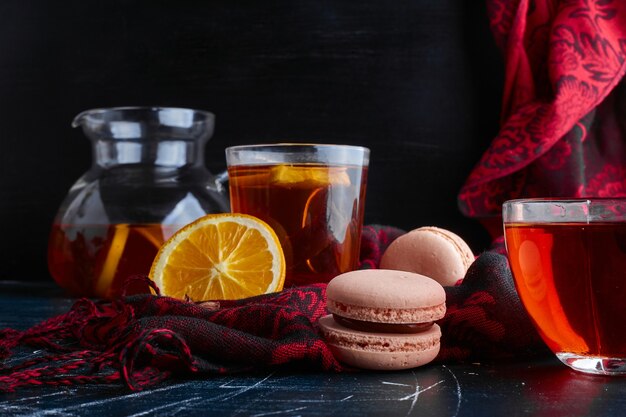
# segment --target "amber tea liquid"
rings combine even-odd
[[[520,297],[548,346],[555,352],[567,352],[590,356],[623,357],[626,353],[626,332],[623,327],[626,316],[626,223],[559,223],[537,224],[505,224],[505,236],[510,263]]]
[[[148,274],[154,258],[162,243],[174,233],[179,227],[150,224],[77,225],[68,225],[54,224],[51,231],[48,253],[48,262],[50,273],[58,283],[72,294],[86,296],[108,298],[119,295],[126,279],[135,274]],[[128,294],[148,291],[148,286],[136,284],[127,288]]]
[[[308,284],[316,282],[327,282],[338,274],[355,269],[358,265],[359,250],[364,204],[367,168],[351,166],[329,166],[317,164],[296,164],[292,165],[242,165],[229,167],[230,195],[232,212],[249,214],[260,218],[268,223],[277,233],[285,254],[287,265],[286,286]]]

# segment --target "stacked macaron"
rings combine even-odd
[[[435,321],[444,317],[446,311],[444,286],[453,285],[464,276],[474,259],[472,251],[462,238],[450,231],[435,227],[421,227],[395,239],[384,253],[378,270],[365,270],[349,272],[335,277],[327,286],[327,308],[331,314],[319,319],[320,330],[337,359],[355,367],[379,370],[395,370],[411,368],[423,365],[433,360],[439,352],[441,332]]]
[[[427,363],[433,360],[439,352],[441,332],[435,321],[441,319],[445,313],[445,293],[441,285],[429,278],[415,273],[390,270],[361,270],[342,274],[332,279],[327,288],[327,308],[332,314],[319,319],[320,330],[337,359],[349,365],[365,369],[384,370],[395,370],[413,368]]]

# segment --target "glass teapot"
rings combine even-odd
[[[71,188],[60,207],[52,226],[48,249],[48,263],[50,272],[57,283],[74,295],[81,296],[110,298],[120,294],[126,279],[136,274],[148,274],[152,262],[162,243],[181,227],[206,214],[229,211],[228,197],[219,177],[210,174],[204,164],[204,146],[213,133],[214,115],[210,112],[180,108],[119,107],[89,110],[78,114],[72,123],[73,127],[81,126],[92,145],[92,166]],[[130,283],[126,289],[129,293],[146,291],[145,284]]]

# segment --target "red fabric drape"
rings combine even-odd
[[[500,131],[469,176],[459,195],[459,204],[463,213],[471,217],[486,218],[494,217],[491,225],[495,235],[502,233],[498,218],[502,203],[508,199],[524,197],[555,197],[626,196],[626,107],[622,108],[626,93],[620,88],[616,89],[626,70],[626,0],[487,0],[491,27],[497,44],[502,49],[505,60],[505,79]]]

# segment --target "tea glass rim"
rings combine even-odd
[[[502,205],[517,203],[553,203],[551,202],[560,203],[566,202],[575,203],[609,202],[613,201],[618,202],[626,202],[626,197],[530,197],[528,198],[521,198],[506,200]]]
[[[348,149],[361,150],[369,153],[370,149],[364,146],[358,145],[339,144],[327,143],[301,142],[278,142],[276,143],[267,143],[249,144],[235,145],[227,147],[225,151],[232,150],[246,150],[256,148],[266,149],[273,148],[279,148],[283,147],[288,148],[299,148],[297,147],[306,148],[316,147],[329,148],[343,148]]]
[[[266,143],[238,145],[227,147],[225,151],[228,166],[247,165],[251,162],[235,161],[235,154],[242,152],[247,152],[264,151],[268,154],[301,155],[310,150],[320,150],[324,151],[321,155],[327,155],[331,152],[340,155],[335,163],[344,164],[352,164],[360,166],[369,166],[370,149],[366,147],[358,145],[335,144],[327,143],[297,142],[280,142],[278,143]],[[312,158],[314,162],[325,163],[334,163],[326,160],[320,156],[317,155]],[[269,161],[265,161],[255,160],[254,163],[265,164],[274,164],[278,162],[273,160]]]
[[[626,198],[614,197],[589,197],[585,198],[553,197],[540,197],[536,198],[524,198],[505,201],[502,205],[502,220],[503,224],[520,223],[570,223],[574,224],[600,222],[626,222]],[[619,211],[611,210],[610,207],[621,207]]]

